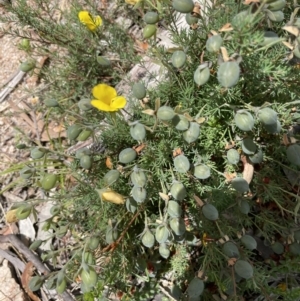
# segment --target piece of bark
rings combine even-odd
[[[244,166],[243,174],[243,178],[250,184],[252,180],[254,171],[254,167],[252,163],[251,164],[245,155],[242,155],[241,158],[241,160]]]
[[[49,273],[49,271],[44,265],[40,258],[35,255],[17,236],[13,235],[8,235],[4,236],[0,236],[0,243],[10,243],[21,253],[25,256],[28,261],[33,263],[33,264],[37,269],[40,273],[45,274],[45,275]],[[60,294],[62,297],[64,301],[75,301],[75,300],[66,290],[64,293]]]
[[[34,274],[35,268],[32,262],[28,262],[26,265],[21,277],[21,282],[24,289],[28,296],[34,301],[41,301],[39,297],[34,294],[31,290],[29,286],[29,283]]]

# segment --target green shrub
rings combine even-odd
[[[55,237],[62,238],[69,229],[75,241],[64,250],[70,254],[69,260],[57,275],[55,285],[61,290],[66,287],[66,279],[74,279],[79,272],[82,280],[81,287],[85,299],[106,297],[105,284],[110,292],[122,292],[124,300],[146,300],[159,291],[165,276],[170,282],[170,290],[164,289],[167,296],[177,300],[226,300],[238,300],[259,296],[268,300],[271,295],[288,299],[296,293],[298,285],[296,263],[299,259],[300,247],[294,233],[298,228],[299,208],[297,188],[288,181],[285,172],[289,170],[299,175],[299,133],[292,134],[290,127],[299,124],[299,87],[298,50],[300,23],[296,16],[298,10],[289,2],[272,0],[243,4],[239,1],[217,1],[186,19],[191,26],[179,29],[176,22],[178,15],[174,15],[174,10],[190,13],[190,1],[180,0],[172,1],[142,0],[135,5],[134,18],[144,26],[155,26],[155,31],[144,37],[149,39],[149,56],[165,68],[167,74],[155,89],[144,90],[144,83],[133,83],[133,94],[126,97],[131,106],[129,121],[120,114],[126,102],[112,88],[125,74],[135,57],[131,39],[119,27],[103,17],[103,25],[92,31],[80,24],[77,15],[82,8],[74,3],[68,12],[63,14],[64,24],[52,20],[45,1],[36,0],[37,10],[28,7],[25,1],[18,0],[16,6],[9,6],[12,14],[6,21],[17,22],[18,26],[28,25],[35,30],[37,37],[21,29],[10,33],[30,40],[32,52],[49,56],[51,65],[42,69],[42,75],[50,88],[41,96],[57,99],[58,106],[43,105],[38,109],[47,111],[47,118],[63,119],[67,129],[67,139],[51,139],[51,148],[30,162],[35,171],[34,177],[20,168],[24,186],[43,186],[46,166],[55,168],[55,191],[49,198],[56,201],[55,215],[46,222],[45,230],[52,229]],[[157,24],[146,25],[139,17],[150,10],[158,13],[158,19],[169,31],[177,49],[166,49],[155,44]],[[120,55],[120,63],[111,62],[108,67],[99,68],[97,61],[98,49],[105,59],[105,50],[100,39],[108,41],[107,49]],[[93,146],[68,153],[69,146],[74,145],[83,131],[88,131]],[[45,260],[52,259],[53,265],[61,250],[53,250],[43,255]],[[56,45],[60,51],[48,52],[49,45]],[[135,287],[132,275],[142,283],[142,287]],[[282,8],[274,11],[275,2],[284,4]],[[49,18],[41,18],[40,9],[49,14]],[[98,248],[91,248],[91,239],[97,241]],[[131,14],[133,6],[122,6]],[[94,100],[90,103],[92,89],[97,86],[93,91]],[[90,4],[90,11],[95,12],[95,8]]]

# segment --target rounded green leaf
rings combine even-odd
[[[182,213],[182,211],[181,206],[175,201],[169,201],[168,204],[168,210],[167,208],[168,214],[172,217],[180,217]]]
[[[134,213],[136,212],[137,208],[137,203],[134,199],[130,197],[131,198],[127,198],[126,203],[126,207],[129,212]]]
[[[44,175],[44,176],[41,181],[41,185],[43,189],[48,191],[49,190],[55,187],[56,185],[56,181],[57,183],[58,178],[56,174],[48,174]]]
[[[255,143],[254,143],[252,139],[248,138],[244,138],[246,139],[243,139],[242,144],[242,149],[245,154],[252,155],[256,152],[257,147]]]
[[[233,243],[229,241],[224,244],[223,243],[222,249],[225,255],[231,258],[238,258],[240,254],[239,255],[239,251],[236,245]]]
[[[31,178],[35,171],[35,169],[34,168],[26,167],[28,166],[24,167],[21,171],[20,169],[20,177],[24,179],[26,179],[26,180]]]
[[[142,243],[145,247],[150,248],[152,248],[153,247],[155,242],[155,238],[151,231],[150,230],[146,230],[146,231],[142,237]]]
[[[282,22],[284,19],[284,15],[282,11],[278,10],[276,11],[267,11],[267,15],[270,20],[274,22]]]
[[[78,106],[80,110],[84,111],[88,111],[92,109],[94,107],[91,104],[91,100],[89,99],[82,99],[77,103],[77,107]]]
[[[170,192],[172,196],[175,200],[182,201],[187,195],[186,189],[185,189],[184,185],[180,182],[177,181],[173,183],[171,187]]]
[[[270,31],[265,31],[264,34],[264,39],[262,43],[260,44],[263,46],[265,46],[279,40],[279,39],[278,35],[274,32]]]
[[[249,160],[254,164],[260,164],[263,160],[263,153],[261,149],[258,149],[256,153],[253,155],[249,156]]]
[[[134,186],[140,187],[144,187],[146,185],[147,179],[145,172],[140,169],[136,167],[132,173],[131,173],[130,177],[132,182]]]
[[[234,61],[229,61],[221,64],[218,70],[217,75],[219,83],[224,87],[228,88],[232,87],[237,84],[240,74],[240,69],[238,63]]]
[[[181,131],[185,131],[189,129],[189,126],[190,124],[187,118],[183,115],[175,115],[173,119],[172,118],[172,123],[175,127],[177,130]]]
[[[175,51],[172,56],[171,59],[172,64],[175,68],[179,68],[183,67],[186,61],[186,55],[184,51],[182,51],[178,50],[180,51]]]
[[[188,25],[193,25],[197,23],[198,23],[199,18],[198,18],[194,16],[190,13],[187,13],[185,17],[185,19]]]
[[[231,182],[232,187],[239,192],[244,193],[248,191],[249,190],[249,186],[248,182],[244,179],[240,177],[236,177],[238,178],[234,178]]]
[[[199,179],[205,179],[209,178],[211,174],[210,172],[210,168],[207,166],[203,164],[199,164],[201,165],[196,165],[194,168],[194,176]]]
[[[149,11],[151,12],[147,12],[144,16],[143,19],[145,23],[150,24],[154,24],[158,22],[159,20],[159,16],[157,12]]]
[[[72,124],[74,125],[69,126],[67,130],[67,138],[70,140],[74,140],[78,137],[82,130],[82,126],[77,124]]]
[[[148,24],[144,27],[143,32],[143,37],[146,39],[150,38],[154,35],[155,35],[157,30],[157,26],[152,24]]]
[[[147,196],[147,192],[145,188],[143,187],[134,186],[131,192],[131,194],[133,198],[137,203],[141,203],[145,201]]]
[[[98,55],[96,59],[99,65],[104,68],[107,68],[111,66],[111,61],[105,57],[100,55]]]
[[[277,113],[272,109],[268,107],[261,109],[258,112],[258,117],[259,121],[265,125],[275,125],[277,122]]]
[[[272,1],[269,5],[268,3],[267,9],[272,11],[276,11],[281,10],[285,7],[286,3],[286,1],[284,0],[279,0],[275,1]]]
[[[179,217],[175,218],[172,218],[170,222],[170,227],[173,231],[175,234],[179,236],[184,234],[186,230],[185,223],[183,219]]]
[[[275,253],[279,255],[283,253],[284,252],[284,248],[283,244],[282,244],[279,242],[275,242],[275,243],[271,245],[271,247],[274,253]]]
[[[130,127],[130,132],[131,136],[134,140],[141,141],[145,139],[146,135],[146,130],[144,125],[140,123],[138,123]]]
[[[300,241],[300,230],[298,230],[294,232],[294,239],[298,241]]]
[[[289,251],[294,255],[300,255],[300,244],[296,242],[295,242],[289,245]]]
[[[211,204],[205,204],[202,208],[202,212],[205,217],[209,220],[214,221],[218,219],[219,218],[219,214],[217,209],[216,208],[216,207]]]
[[[32,149],[30,154],[31,156],[31,158],[35,159],[39,159],[43,157],[44,157],[45,153],[47,152],[46,149],[45,149],[41,147],[36,147]]]
[[[59,104],[57,100],[52,98],[46,98],[44,101],[45,106],[48,107],[55,107],[59,106]]]
[[[214,35],[209,38],[208,39],[206,43],[206,49],[210,52],[217,52],[219,51],[221,46],[222,46],[223,40],[221,36],[219,35]]]
[[[94,286],[97,282],[97,277],[98,279],[96,272],[94,268],[90,266],[86,266],[86,267],[82,269],[80,275],[83,283],[88,287],[94,287]]]
[[[174,165],[176,169],[177,172],[182,173],[186,173],[190,168],[190,163],[188,159],[188,158],[183,155],[178,155],[180,156],[175,157],[174,161]]]
[[[300,166],[300,145],[294,144],[288,147],[286,151],[288,160],[293,164],[299,166]]]
[[[264,125],[264,127],[268,133],[269,132],[271,134],[275,134],[280,132],[282,128],[281,125],[280,121],[278,119],[277,122],[274,124],[268,125]]]
[[[241,212],[241,213],[246,214],[248,214],[250,211],[250,207],[249,203],[245,200],[241,200],[239,204],[239,208]]]
[[[244,235],[241,239],[242,244],[247,248],[247,249],[252,250],[257,248],[257,243],[256,241],[252,236],[248,235]]]
[[[204,282],[200,279],[195,277],[189,284],[188,289],[187,287],[187,292],[190,298],[194,298],[198,297],[203,293],[204,287]]]
[[[254,125],[254,119],[253,117],[248,111],[244,110],[240,110],[235,114],[234,119],[237,126],[237,127],[243,131],[250,131],[253,129]]]
[[[32,276],[34,277],[30,278],[29,285],[28,283],[29,289],[33,292],[39,290],[43,284],[45,279],[43,277],[39,276]]]
[[[119,161],[124,164],[127,164],[131,162],[136,159],[137,154],[135,150],[131,148],[127,148],[123,150],[122,150],[119,155]]]
[[[200,125],[198,123],[194,122],[190,122],[190,125],[188,130],[184,132],[183,131],[183,136],[184,140],[188,143],[192,143],[196,141],[199,137],[200,133]]]
[[[247,261],[243,260],[237,260],[237,261],[234,266],[234,269],[237,274],[238,275],[243,278],[246,279],[252,278],[253,276],[253,269],[252,267]]]
[[[82,131],[79,135],[76,140],[79,141],[85,141],[90,137],[93,132],[92,130],[87,128],[87,129],[82,130]]]
[[[93,161],[92,157],[88,155],[85,155],[81,157],[80,160],[80,166],[85,169],[90,169],[92,166]]]
[[[146,88],[144,84],[140,82],[136,83],[134,83],[132,87],[132,93],[135,98],[139,99],[143,99],[146,95]]]
[[[237,164],[240,160],[240,155],[238,151],[234,149],[230,149],[229,151],[228,149],[227,155],[227,159],[230,164]]]
[[[166,244],[165,243],[161,243],[163,244],[160,244],[159,249],[159,253],[163,258],[167,259],[170,255],[170,251]]]
[[[194,75],[194,81],[197,85],[201,86],[208,82],[208,81],[210,77],[210,69],[208,67],[202,68],[199,67],[195,70]]]
[[[194,2],[191,0],[173,0],[172,3],[173,8],[178,12],[183,13],[191,13],[194,7]]]
[[[171,107],[167,106],[163,106],[158,109],[157,114],[158,119],[165,121],[169,121],[173,119],[175,115],[175,113],[173,109]]]
[[[110,186],[114,183],[119,179],[120,173],[118,170],[112,170],[108,171],[105,175],[103,179],[106,186]]]
[[[169,235],[169,231],[167,227],[164,225],[160,225],[156,228],[155,237],[158,243],[165,243],[168,239]]]

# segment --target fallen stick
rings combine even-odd
[[[22,80],[26,73],[20,70],[8,85],[8,86],[4,88],[0,94],[0,103],[4,101],[5,99],[13,90]]]
[[[37,269],[37,270],[43,274],[47,274],[50,272],[49,271],[45,266],[39,257],[34,254],[33,253],[16,235],[11,234],[9,235],[1,235],[0,238],[0,243],[9,243],[14,246],[17,250],[25,256],[28,262],[32,262],[33,264]],[[64,293],[60,294],[62,297],[64,301],[75,301],[71,295],[66,291]],[[9,260],[7,256],[6,259],[8,259]]]

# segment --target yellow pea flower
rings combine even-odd
[[[125,203],[125,197],[120,194],[109,188],[105,188],[103,189],[96,189],[96,190],[99,195],[101,200],[103,201],[110,202],[116,204],[121,205]]]
[[[89,30],[93,32],[99,27],[102,25],[102,20],[100,16],[93,16],[87,11],[81,11],[78,13],[78,17],[81,23],[85,25]]]
[[[134,5],[138,3],[139,2],[141,1],[139,0],[125,0],[126,3],[132,5]]]
[[[108,85],[104,84],[99,84],[93,88],[92,93],[95,99],[91,100],[91,105],[98,109],[99,110],[107,112],[112,112],[117,111],[120,109],[124,108],[126,104],[126,98],[122,96],[118,96],[116,90],[112,87]]]

